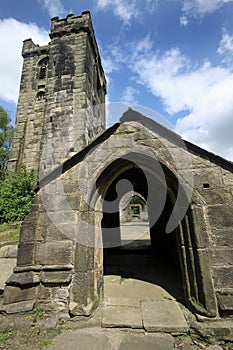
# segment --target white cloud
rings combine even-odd
[[[188,24],[188,20],[187,16],[181,16],[180,19],[180,25],[186,27]]]
[[[218,53],[221,54],[223,54],[228,53],[233,54],[233,36],[226,32],[225,31],[222,37],[222,41],[221,39],[220,45],[218,49]]]
[[[150,13],[154,13],[155,9],[156,10],[158,2],[158,0],[145,0],[145,6],[146,10]]]
[[[119,17],[122,20],[126,23],[128,23],[132,18],[136,18],[139,14],[137,9],[136,6],[136,0],[133,0],[127,1],[127,3],[123,0],[97,0],[97,7],[102,10],[109,9],[107,8],[112,8],[115,16]]]
[[[222,7],[225,3],[232,2],[233,0],[183,0],[182,9],[183,13],[188,16],[192,16],[194,17],[199,16],[203,16],[207,14],[215,12],[217,10]]]
[[[109,74],[116,70],[117,70],[117,66],[115,62],[110,57],[106,57],[102,56],[101,60],[104,70],[105,74]]]
[[[231,35],[224,29],[223,32],[222,38],[220,44],[218,48],[217,53],[222,56],[222,63],[226,64],[228,65],[233,63],[233,36]]]
[[[123,102],[132,104],[136,104],[138,103],[136,99],[136,95],[140,94],[139,93],[139,90],[138,90],[131,86],[128,86],[123,92],[122,97],[123,98],[121,98]]]
[[[0,57],[0,98],[5,101],[12,102],[17,102],[21,72],[21,68],[22,62],[21,54],[22,44],[23,40],[30,38],[37,44],[41,44],[42,45],[48,43],[49,39],[48,34],[45,30],[32,23],[28,23],[30,24],[20,22],[12,18],[0,20],[0,47],[3,48]]]
[[[97,8],[100,10],[112,9],[115,16],[119,17],[123,22],[127,24],[134,18],[140,18],[142,15],[143,10],[145,10],[150,13],[152,13],[155,11],[157,4],[157,0],[126,0],[128,1],[122,0],[97,0]]]
[[[194,66],[190,60],[182,54],[178,48],[172,48],[161,55],[157,52],[153,52],[151,49],[138,51],[130,65],[131,70],[136,74],[137,82],[145,86],[156,96],[161,98],[166,109],[171,115],[180,112],[187,111],[185,117],[178,120],[176,126],[176,131],[181,134],[185,138],[200,145],[200,146],[229,158],[233,160],[232,140],[233,120],[233,73],[230,67],[222,67],[214,66],[207,60],[198,66]],[[138,47],[142,47],[140,41]]]
[[[232,0],[184,0],[183,3],[183,9],[184,11],[190,13],[188,12],[194,11],[194,13],[200,14],[211,13],[215,11],[225,4],[225,3],[232,2]]]
[[[47,9],[50,16],[51,17],[60,16],[64,16],[66,12],[61,1],[62,0],[41,0],[41,2],[46,9]]]

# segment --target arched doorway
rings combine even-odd
[[[121,199],[129,190],[128,184],[132,185],[130,189],[141,195],[147,201],[148,207],[150,234],[150,253],[157,262],[157,271],[152,271],[147,265],[147,273],[150,269],[150,277],[142,271],[123,270],[118,273],[134,273],[142,279],[151,278],[151,282],[160,284],[176,298],[182,300],[186,306],[196,313],[211,317],[216,315],[216,308],[211,277],[210,278],[208,257],[199,244],[199,228],[195,221],[198,214],[200,221],[205,218],[200,206],[198,209],[190,203],[184,218],[171,233],[166,234],[166,226],[174,207],[178,190],[178,181],[174,173],[163,164],[159,163],[163,173],[159,172],[157,167],[153,167],[154,159],[144,155],[133,154],[132,161],[128,154],[126,159],[118,159],[108,166],[97,179],[97,190],[103,201],[103,215],[101,223],[103,240],[105,274],[107,268],[106,263],[111,255],[117,252],[119,260],[123,261],[122,256],[129,253],[126,249],[122,249],[121,242],[119,204]],[[202,231],[202,237],[207,233]],[[141,249],[140,256],[144,254]],[[185,197],[185,191],[181,194]],[[176,280],[176,284],[170,282]],[[148,201],[149,197],[153,199]]]

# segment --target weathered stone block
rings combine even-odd
[[[52,241],[57,240],[57,241],[61,240],[65,240],[67,238],[66,235],[64,235],[60,228],[52,224],[46,227],[46,241]]]
[[[36,224],[37,223],[33,222],[26,220],[25,219],[21,226],[19,241],[22,243],[23,242],[27,242],[27,243],[35,241],[36,237]]]
[[[219,289],[224,288],[233,288],[233,281],[232,277],[233,275],[233,266],[228,266],[230,267],[217,267],[213,269],[213,275],[214,279],[215,287]]]
[[[70,224],[72,223],[65,223],[63,224],[59,224],[59,228],[61,232],[62,236],[63,234],[63,239],[68,239],[74,242],[78,241],[78,237],[77,235],[78,229],[78,225],[76,223]]]
[[[72,242],[68,241],[55,241],[53,242],[43,243],[39,243],[36,248],[36,260],[37,264],[46,265],[67,265],[72,263],[72,248],[73,250]]]
[[[201,187],[199,191],[201,194],[207,205],[218,204],[226,204],[231,202],[232,200],[232,198],[230,192],[222,187],[216,188],[205,188]]]
[[[84,245],[78,243],[76,244],[75,255],[75,267],[77,271],[82,272],[86,272],[94,269],[94,248]]]
[[[203,184],[205,183],[209,183],[210,184],[210,188],[213,187],[222,187],[223,185],[221,170],[221,168],[216,166],[216,167],[210,166],[212,167],[204,167],[200,169],[195,169],[193,170],[194,178],[194,184],[195,188],[199,189],[203,188]]]
[[[54,286],[50,287],[52,286],[48,286],[41,284],[38,287],[38,294],[37,294],[39,299],[42,300],[49,300],[54,298],[54,294],[53,292],[55,288]]]
[[[42,226],[46,226],[52,223],[51,222],[51,221],[47,213],[45,212],[47,211],[43,211],[41,212],[40,213],[40,214],[38,218],[37,225]]]
[[[49,301],[45,300],[38,300],[36,305],[37,309],[42,311],[55,313],[59,314],[62,313],[68,314],[68,303],[64,301],[52,300]]]
[[[29,287],[23,288],[16,286],[6,286],[4,293],[3,305],[4,304],[9,304],[24,301],[29,300],[33,300],[36,296],[37,287]]]
[[[69,301],[70,295],[69,286],[58,286],[60,287],[55,290],[55,298],[59,300],[64,301],[67,303]]]
[[[222,246],[233,247],[233,229],[229,228],[225,229],[226,228],[221,228],[223,229],[213,230],[214,238],[214,242],[217,247]]]
[[[233,292],[231,293],[217,293],[217,297],[220,310],[224,312],[227,311],[231,311],[233,314]]]
[[[67,211],[55,211],[54,213],[50,213],[51,215],[51,220],[52,220],[54,225],[67,224],[74,224],[76,221],[76,217],[75,212],[72,211],[71,208],[67,208],[66,207]]]
[[[223,173],[223,180],[225,185],[228,186],[233,186],[233,178],[232,173],[226,170],[224,170]]]
[[[12,274],[6,283],[9,285],[15,285],[24,286],[34,284],[36,284],[40,282],[40,274],[32,271],[27,271],[29,272],[16,273]]]
[[[80,305],[85,305],[89,304],[89,300],[93,300],[95,299],[94,294],[94,275],[93,271],[90,271],[86,273],[76,273],[74,277],[73,282],[71,289],[72,297],[72,301],[76,302]]]
[[[39,226],[36,221],[30,221],[28,217],[22,224],[21,226],[20,233],[19,241],[22,243],[25,242],[29,243],[37,240],[37,241],[41,241],[44,239],[43,234],[43,230],[44,226]]]
[[[20,266],[33,265],[34,261],[35,253],[34,255],[35,245],[34,243],[20,243],[18,247],[17,266]]]
[[[66,212],[71,210],[70,206],[68,202],[67,196],[64,194],[57,194],[57,195],[53,197],[54,202],[54,210],[57,212],[61,212],[65,211]],[[49,211],[51,211],[50,208]]]
[[[232,249],[228,249],[227,246],[224,250],[224,248],[220,249],[216,248],[216,249],[210,251],[211,265],[214,266],[225,266],[232,265],[233,267],[233,247]]]
[[[84,212],[80,212],[79,215],[78,219],[78,223],[76,227],[75,237],[75,241],[80,244],[85,245],[89,247],[91,247],[95,246],[95,228],[94,217],[94,213]]]
[[[209,206],[207,209],[208,216],[211,226],[216,229],[220,229],[224,230],[224,228],[229,228],[233,227],[233,217],[232,206],[228,205],[218,205],[214,206]]]
[[[210,167],[211,164],[210,161],[206,155],[205,159],[204,157],[199,157],[198,155],[192,154],[191,153],[192,160],[192,164],[194,169],[199,168],[203,168]]]
[[[100,300],[102,300],[103,296],[103,292],[104,292],[103,288],[104,284],[104,279],[103,266],[99,267],[101,268],[96,268],[94,272],[94,285],[96,288],[96,292]]]
[[[4,310],[7,314],[11,314],[23,312],[28,312],[33,310],[35,304],[35,300],[29,300],[27,301],[23,301],[10,304],[8,304],[4,305]]]
[[[72,277],[72,274],[68,271],[45,271],[42,273],[42,277],[41,280],[43,283],[62,284],[66,284],[70,282]]]

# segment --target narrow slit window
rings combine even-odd
[[[210,184],[208,183],[204,183],[203,186],[204,189],[206,189],[210,188]]]
[[[48,63],[48,58],[46,57],[40,61],[38,65],[39,70],[38,75],[38,79],[41,80],[45,79],[47,75]]]
[[[45,79],[46,75],[46,66],[41,66],[43,67],[40,67],[39,79]]]

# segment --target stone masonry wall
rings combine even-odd
[[[45,98],[39,100],[37,97],[38,92],[42,90],[45,91],[46,79],[40,81],[38,78],[39,71],[38,62],[49,54],[49,46],[40,47],[34,44],[31,39],[24,41],[23,45],[22,54],[24,58],[18,103],[17,109],[16,124],[14,135],[11,159],[9,163],[9,170],[15,171],[21,163],[26,163],[28,168],[33,168],[37,170],[40,157],[40,145],[45,113]]]

